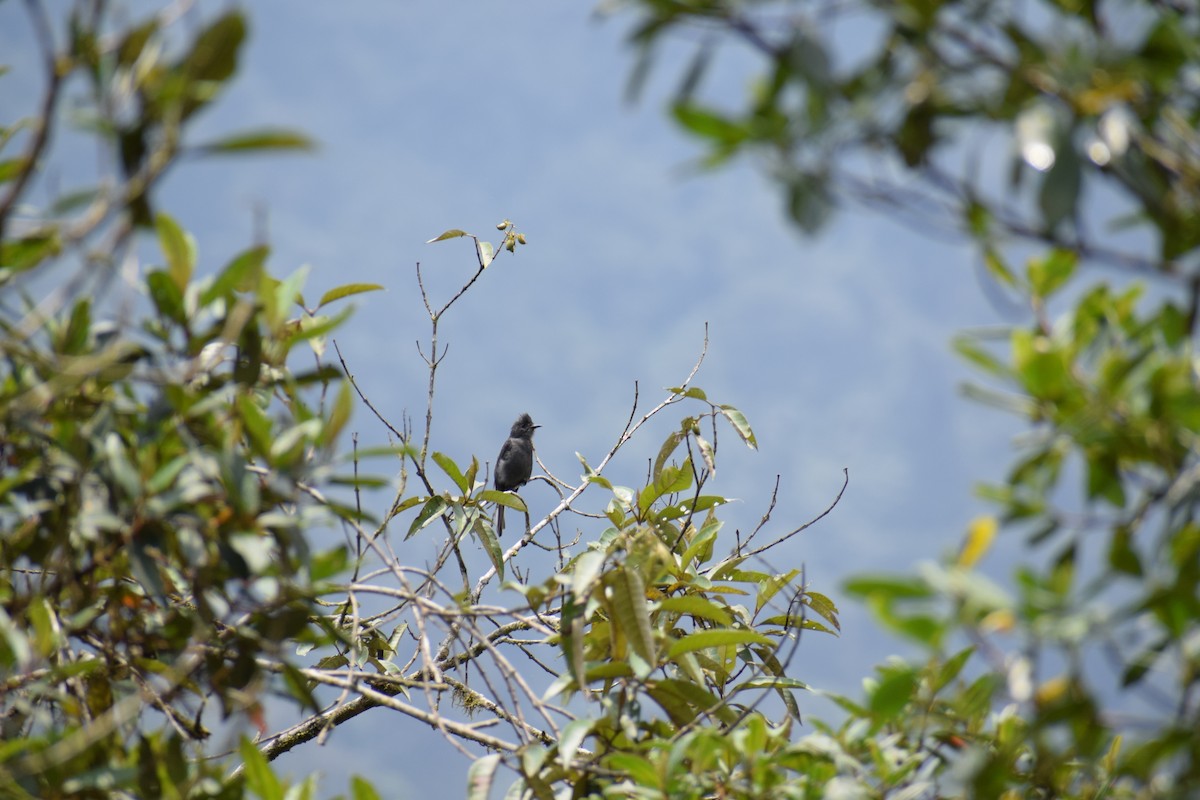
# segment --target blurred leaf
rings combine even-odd
[[[981,516],[973,520],[968,526],[967,533],[957,560],[958,566],[968,569],[974,567],[990,548],[998,529],[998,521],[993,516]]]
[[[559,742],[559,764],[565,768],[571,767],[574,758],[580,747],[595,725],[595,721],[586,718],[573,720],[564,727]]]
[[[716,112],[693,103],[681,103],[673,106],[673,113],[676,120],[683,128],[700,137],[712,140],[721,147],[721,151],[728,156],[736,146],[746,139],[748,133],[743,126]]]
[[[332,408],[322,430],[318,443],[321,447],[331,447],[351,417],[353,406],[353,394],[349,381],[342,381]]]
[[[191,279],[196,262],[197,250],[194,237],[182,229],[175,220],[164,212],[159,212],[154,220],[160,245],[167,263],[167,272],[182,295]]]
[[[231,78],[236,71],[239,50],[246,35],[246,24],[241,11],[230,11],[217,18],[197,36],[190,51],[181,62],[181,68],[188,81],[188,93],[183,104],[182,115],[185,119],[212,99],[220,85]]]
[[[300,132],[284,129],[259,129],[228,135],[217,140],[196,146],[197,151],[207,154],[254,154],[264,151],[302,151],[309,152],[316,149],[315,142]]]
[[[873,576],[867,575],[860,575],[846,581],[843,585],[846,593],[863,598],[873,595],[880,595],[891,601],[902,599],[925,599],[933,596],[933,592],[925,581],[913,577],[882,575]]]
[[[917,683],[917,675],[909,666],[887,668],[875,688],[871,693],[868,707],[871,712],[885,720],[895,719],[904,710],[913,696]]]
[[[500,762],[501,755],[497,752],[476,758],[469,768],[467,773],[468,787],[467,800],[488,800],[493,783],[496,769]]]
[[[232,296],[235,291],[252,291],[259,283],[266,259],[270,252],[267,246],[258,246],[243,252],[236,257],[221,271],[213,282],[200,295],[200,304],[206,306],[218,299]]]
[[[143,53],[146,45],[159,28],[159,21],[157,17],[151,17],[141,24],[130,29],[126,32],[117,48],[117,62],[121,67],[131,67]]]
[[[12,159],[0,160],[0,183],[4,183],[12,180],[21,174],[25,168],[26,160],[23,158],[14,158]]]
[[[264,756],[249,739],[243,737],[239,746],[247,788],[262,800],[284,800],[284,791],[282,785]]]
[[[786,186],[786,205],[789,216],[805,234],[815,234],[825,225],[833,208],[833,201],[824,180],[812,175],[801,175],[789,181]]]
[[[1070,279],[1078,263],[1078,254],[1073,251],[1056,248],[1040,259],[1031,259],[1028,265],[1029,284],[1034,295],[1041,298],[1049,297]]]
[[[984,251],[984,264],[987,270],[996,280],[1012,289],[1018,288],[1018,282],[1014,273],[1007,265],[1000,254],[993,247],[987,246]]]
[[[182,293],[178,284],[166,271],[157,270],[147,274],[146,281],[150,296],[159,314],[166,319],[181,325],[186,322]]]
[[[978,344],[977,339],[969,334],[960,334],[952,340],[954,350],[983,371],[995,377],[1008,377],[1012,374],[1008,366]]]
[[[382,800],[382,796],[377,792],[373,785],[358,775],[351,776],[351,800]],[[487,756],[484,758],[490,758],[493,756]]]
[[[33,268],[46,259],[59,255],[62,245],[58,228],[25,236],[17,239],[9,239],[0,244],[0,268],[6,268],[14,272],[20,272]]]
[[[1043,177],[1038,200],[1046,230],[1054,230],[1063,220],[1073,218],[1077,207],[1082,180],[1082,174],[1079,156],[1069,142],[1065,142],[1057,151],[1053,165]]]
[[[934,692],[939,692],[953,681],[958,676],[969,659],[975,653],[975,646],[970,646],[960,651],[942,664],[939,669],[937,679],[933,686]]]

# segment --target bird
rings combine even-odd
[[[513,491],[527,483],[531,477],[533,464],[533,450],[532,437],[535,430],[541,426],[535,425],[529,413],[522,413],[512,425],[509,436],[503,445],[497,458],[493,477],[494,488],[499,491]],[[497,535],[502,535],[504,523],[504,506],[500,505],[498,510],[497,525]]]

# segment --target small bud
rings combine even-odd
[[[527,243],[525,235],[522,233],[518,233],[516,237],[519,244],[524,245]]]
[[[503,230],[507,228],[511,224],[509,220],[506,219],[496,225],[496,230]]]

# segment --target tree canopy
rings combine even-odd
[[[838,589],[774,557],[781,545],[825,516],[779,523],[772,500],[752,532],[729,532],[712,479],[724,448],[759,445],[747,416],[698,385],[707,340],[692,371],[652,398],[635,386],[626,422],[600,457],[579,456],[579,478],[534,471],[558,502],[536,517],[519,494],[489,489],[487,463],[444,453],[434,432],[446,321],[488,268],[520,254],[527,235],[507,218],[488,236],[450,228],[428,242],[464,254],[460,288],[439,297],[416,270],[416,313],[426,316],[424,412],[394,416],[373,403],[332,334],[352,321],[347,299],[381,288],[362,282],[310,289],[304,269],[275,277],[266,240],[213,269],[200,268],[198,243],[157,196],[163,175],[182,159],[310,149],[305,135],[285,129],[239,131],[195,142],[194,120],[236,75],[248,25],[244,11],[215,12],[191,27],[177,25],[173,4],[132,21],[104,3],[80,2],[59,17],[29,1],[45,85],[27,117],[0,120],[0,723],[0,791],[6,797],[316,797],[314,778],[287,787],[270,762],[366,712],[399,714],[468,753],[467,797],[484,799],[496,786],[522,797],[1187,797],[1200,787],[1198,446],[1200,403],[1194,347],[1200,292],[1196,76],[1200,71],[1200,16],[1192,3],[772,2],[630,0],[620,6],[638,53],[631,80],[636,90],[660,53],[692,48],[672,106],[675,123],[698,138],[708,168],[748,155],[780,186],[795,224],[815,233],[841,202],[859,202],[970,238],[995,286],[1025,306],[1025,320],[1000,333],[962,334],[954,347],[981,372],[974,397],[1027,421],[1022,452],[1003,483],[980,488],[997,510],[972,522],[953,556],[917,574],[861,575],[842,587],[921,654],[876,665],[860,697],[833,697],[844,716],[823,721],[800,712],[807,685],[794,657],[806,638],[839,631]],[[104,155],[94,186],[64,191],[44,181],[53,139],[71,119]],[[1025,536],[1031,554],[1003,586],[977,572],[997,535]],[[744,99],[712,94],[706,81],[734,48],[751,54],[756,74]],[[620,485],[610,470],[630,441],[667,430],[640,485]],[[302,720],[272,730],[264,706],[293,703]],[[380,438],[345,441],[355,407]],[[414,564],[402,544],[421,536],[436,558]],[[383,796],[367,779],[353,779],[351,797]],[[509,511],[503,540],[492,522],[497,504]]]

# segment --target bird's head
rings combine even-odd
[[[532,418],[528,413],[521,414],[512,426],[510,436],[520,438],[531,438],[534,431],[541,426],[534,424]]]

